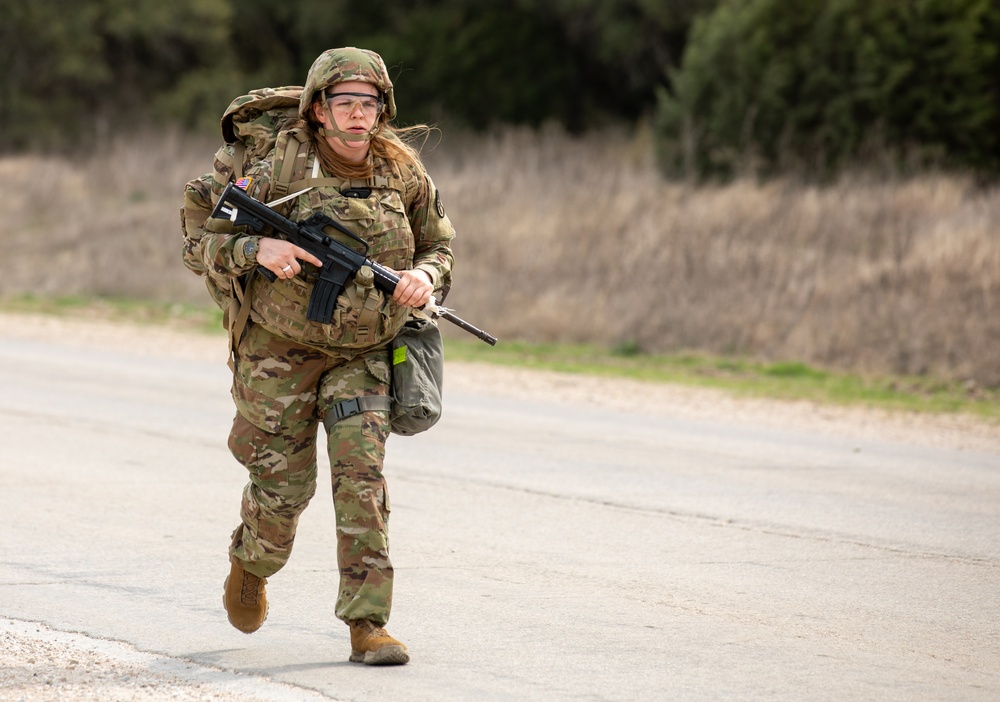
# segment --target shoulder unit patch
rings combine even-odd
[[[439,190],[435,188],[435,204],[436,210],[440,218],[445,218],[445,212],[443,204],[441,198]]]

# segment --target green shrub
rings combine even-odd
[[[714,13],[695,20],[680,69],[669,74],[669,88],[660,89],[655,122],[659,156],[666,173],[690,175],[730,175],[743,171],[762,173],[799,168],[812,174],[827,174],[850,162],[866,162],[876,155],[898,165],[905,161],[963,166],[994,174],[1000,171],[1000,5],[988,0],[724,0]]]

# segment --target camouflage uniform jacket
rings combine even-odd
[[[428,272],[440,301],[451,286],[453,227],[444,211],[439,194],[424,169],[374,157],[374,177],[367,182],[346,181],[338,187],[325,184],[311,189],[278,208],[292,221],[303,221],[315,214],[326,214],[368,243],[368,258],[398,271],[415,268]],[[332,353],[350,357],[386,342],[399,331],[409,311],[361,280],[349,279],[339,298],[330,325],[309,321],[305,315],[317,269],[307,263],[297,277],[271,282],[259,274],[251,278],[251,320],[288,339]],[[214,172],[189,183],[185,196],[184,261],[191,270],[206,276],[210,293],[225,310],[235,297],[233,281],[251,272],[257,264],[245,258],[242,248],[249,234],[233,230],[229,222],[208,217],[229,177],[222,159],[217,156]],[[251,180],[247,193],[261,201],[268,201],[275,151],[245,172]],[[341,191],[361,185],[372,190],[367,198],[345,197]],[[311,145],[305,153],[305,172],[313,172],[315,154]],[[351,244],[344,236],[328,230],[329,235]]]

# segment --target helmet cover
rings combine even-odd
[[[299,116],[305,120],[316,93],[338,83],[349,81],[360,81],[374,85],[379,91],[385,104],[385,113],[388,120],[395,118],[396,110],[393,94],[393,86],[383,59],[374,51],[352,47],[325,50],[314,62],[308,73],[299,103]]]

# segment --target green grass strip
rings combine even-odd
[[[535,343],[503,339],[495,347],[448,334],[444,342],[448,360],[501,365],[593,376],[628,378],[647,382],[679,384],[720,389],[738,396],[763,397],[843,405],[858,405],[890,410],[947,414],[968,414],[1000,423],[1000,388],[987,388],[925,376],[865,375],[817,368],[798,361],[762,362],[746,358],[690,352],[669,354],[644,354],[631,344],[611,349],[591,345]],[[207,333],[223,334],[221,311],[212,306],[106,298],[16,296],[0,299],[0,311],[19,312],[162,325]]]
[[[841,405],[861,405],[891,410],[939,413],[965,413],[988,419],[1000,420],[1000,389],[987,389],[925,376],[870,376],[816,368],[800,362],[760,362],[749,359],[700,353],[646,354],[606,349],[591,345],[537,344],[515,341],[502,341],[494,348],[476,341],[447,338],[446,351],[449,360],[489,363],[595,376],[622,377],[651,382],[670,383],[721,389],[736,395],[810,401]]]

